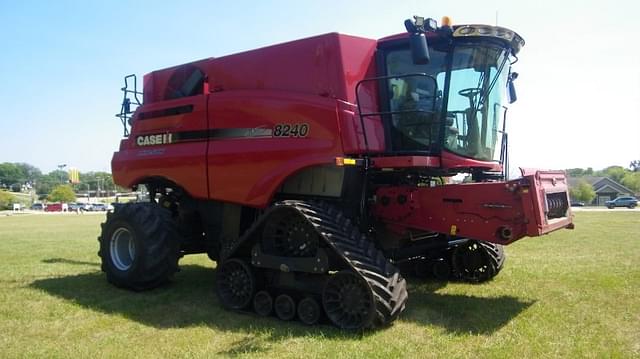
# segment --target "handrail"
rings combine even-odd
[[[142,103],[138,97],[138,95],[143,95],[143,92],[138,91],[137,86],[137,78],[135,74],[132,74],[124,77],[125,86],[120,90],[123,91],[123,100],[122,102],[120,112],[114,116],[117,117],[121,120],[123,127],[124,133],[124,137],[128,137],[129,133],[127,125],[131,125],[130,119],[132,118],[131,114],[135,112],[135,109],[131,109],[132,104],[137,107],[142,105]],[[129,89],[129,78],[133,78],[133,90]],[[133,99],[136,101],[133,104],[130,98],[129,99],[129,94],[133,94]]]
[[[437,90],[437,80],[432,76],[425,73],[407,73],[409,74],[382,76],[370,78],[361,80],[357,83],[355,88],[356,96],[356,102],[365,145],[365,156],[369,151],[369,144],[367,136],[367,133],[364,122],[364,117],[379,116],[384,116],[397,114],[416,113],[432,113],[435,111],[428,111],[417,109],[413,110],[391,111],[383,111],[363,113],[360,98],[360,88],[363,83],[377,81],[385,81],[388,85],[388,81],[392,79],[399,79],[418,76],[427,78],[433,81],[435,90]],[[437,94],[434,92],[433,100],[431,109],[435,109]]]

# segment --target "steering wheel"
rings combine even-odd
[[[469,88],[458,91],[458,94],[464,97],[472,98],[478,95],[481,91],[481,89],[477,88]]]
[[[481,93],[481,89],[477,88],[469,88],[458,91],[458,94],[464,97],[467,97],[469,101],[469,108],[474,108],[474,101],[477,95]]]

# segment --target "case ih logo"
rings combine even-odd
[[[171,133],[167,134],[162,134],[150,135],[138,136],[136,139],[136,144],[139,146],[150,146],[155,145],[168,144],[172,143],[172,134]]]

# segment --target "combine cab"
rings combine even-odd
[[[144,78],[144,91],[139,91],[135,77],[126,77],[121,114],[125,136],[111,163],[116,184],[136,189],[144,187],[149,194],[149,201],[118,205],[108,216],[99,239],[102,268],[111,284],[136,290],[151,289],[166,282],[177,269],[180,256],[204,252],[217,263],[216,291],[222,307],[300,321],[310,325],[324,320],[344,329],[371,328],[392,323],[404,309],[408,297],[404,273],[477,283],[492,279],[503,268],[503,246],[526,236],[537,236],[572,226],[565,174],[557,171],[523,170],[522,177],[508,181],[506,117],[507,105],[515,100],[513,64],[524,40],[512,30],[486,25],[451,25],[448,18],[438,27],[433,20],[416,17],[404,23],[408,32],[377,40],[333,33],[218,58],[211,58],[149,73]],[[451,178],[461,173],[468,173],[469,183],[453,184]]]

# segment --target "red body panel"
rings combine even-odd
[[[495,171],[499,172],[502,171],[502,165],[497,162],[485,161],[481,161],[463,157],[459,156],[447,151],[442,151],[441,156],[441,167],[454,170],[458,169],[473,168],[482,168],[489,171]]]
[[[533,205],[527,209],[531,212],[525,212],[528,218],[535,218],[535,221],[530,221],[527,226],[527,236],[536,236],[548,233],[557,229],[566,227],[573,228],[573,224],[562,221],[557,219],[547,220],[544,214],[548,212],[549,208],[549,204],[547,200],[547,196],[553,194],[568,196],[569,189],[566,174],[562,171],[543,171],[531,169],[522,169],[522,176],[528,179],[532,185],[528,194]],[[569,218],[571,217],[570,208],[569,206]],[[566,198],[569,204],[569,197]]]
[[[210,198],[259,207],[263,207],[269,204],[274,193],[286,178],[298,171],[309,166],[334,163],[336,156],[343,154],[338,128],[336,113],[336,101],[323,97],[273,91],[231,91],[212,94],[209,98],[210,120],[214,129],[236,129],[240,127],[259,130],[269,130],[278,124],[307,124],[310,132],[304,137],[275,137],[267,135],[225,136],[211,138],[207,157]]]
[[[364,153],[363,131],[355,106],[355,87],[358,81],[375,75],[375,40],[333,33],[218,58],[211,58],[152,72],[144,77],[144,102],[133,117],[132,136],[121,144],[120,151],[115,153],[112,162],[114,181],[122,186],[130,187],[150,177],[162,177],[179,184],[193,197],[228,201],[258,207],[266,206],[277,188],[286,177],[309,166],[334,163],[335,156]],[[138,147],[136,140],[138,136],[198,131],[219,132],[225,129],[270,129],[279,123],[286,124],[308,123],[310,130],[306,138],[227,137],[205,136],[193,141],[183,141],[157,146]],[[167,101],[167,89],[174,74],[195,67],[208,77],[201,95]],[[371,151],[384,151],[384,133],[380,120],[368,119],[365,124]],[[193,112],[177,115],[140,120],[142,114],[183,106],[193,104]],[[364,92],[371,106],[377,103],[376,94]]]
[[[564,203],[568,203],[566,179],[563,172],[537,172],[517,180],[501,182],[475,183],[426,187],[397,186],[380,188],[376,194],[376,203],[373,209],[374,216],[388,224],[388,228],[400,234],[405,234],[411,230],[430,231],[471,238],[502,244],[508,244],[525,236],[537,236],[561,228],[572,228],[571,210],[568,206],[562,218],[548,219],[548,195],[558,193],[564,196]]]
[[[440,168],[440,158],[435,156],[390,156],[388,157],[376,157],[372,158],[371,165],[374,168],[409,168],[413,167],[432,168]]]
[[[359,155],[367,153],[373,154],[385,151],[385,142],[384,129],[380,117],[365,117],[362,122],[358,115],[356,106],[347,102],[342,101],[338,101],[338,111],[340,130],[344,153],[350,155]],[[367,137],[367,142],[365,145],[364,132],[362,126],[363,121]]]
[[[191,196],[198,198],[209,198],[206,176],[207,172],[205,159],[207,146],[207,140],[191,141],[154,146],[138,146],[136,141],[139,136],[196,131],[206,131],[208,127],[206,111],[206,95],[185,98],[160,102],[142,106],[137,113],[159,111],[186,105],[193,105],[193,111],[189,113],[133,121],[132,130],[132,136],[121,144],[120,151],[114,153],[112,161],[112,170],[114,178],[114,182],[126,187],[131,187],[150,177],[160,177],[165,178],[184,187]]]

